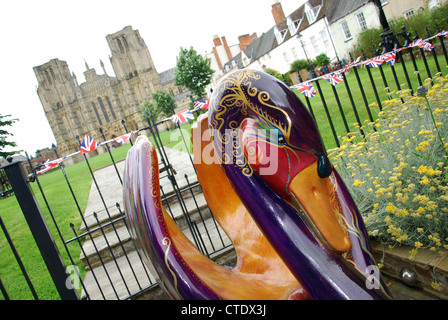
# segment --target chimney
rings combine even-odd
[[[247,45],[251,43],[253,40],[257,39],[257,34],[255,33],[251,34],[253,35],[246,34],[238,37],[240,49],[244,51],[246,49]]]
[[[285,15],[283,11],[281,3],[277,0],[275,0],[275,2],[272,6],[272,11],[273,17],[275,21],[276,25],[277,25],[282,22],[285,18]]]
[[[213,42],[215,47],[222,45],[221,40],[218,35],[215,35],[213,38]]]
[[[221,38],[227,55],[228,59],[231,60],[233,58],[230,50],[226,40],[225,36],[224,36]]]

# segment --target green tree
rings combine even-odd
[[[210,61],[199,54],[191,47],[187,49],[181,47],[177,61],[175,71],[175,85],[187,88],[199,99],[203,98],[205,95],[205,87],[211,83],[212,76],[214,72],[210,65]]]
[[[16,122],[19,120],[17,119],[6,119],[12,116],[10,115],[1,115],[0,113],[0,157],[6,158],[7,157],[11,155],[13,155],[20,152],[21,151],[5,151],[4,148],[8,146],[13,147],[17,147],[16,143],[8,140],[10,136],[13,136],[13,134],[7,131],[4,127],[11,126]]]
[[[330,60],[328,56],[324,53],[322,53],[316,57],[316,62],[317,66],[326,66],[330,64]]]
[[[155,102],[155,105],[148,101],[144,101],[142,107],[142,119],[145,120],[145,110],[149,110],[153,118],[157,121],[161,117],[165,116],[166,117],[172,115],[172,111],[171,104],[172,104],[174,109],[176,108],[176,104],[174,99],[171,94],[164,91],[157,91],[153,93],[153,98]]]

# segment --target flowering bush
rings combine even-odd
[[[329,150],[329,155],[337,170],[347,185],[363,217],[370,236],[390,245],[401,243],[413,246],[409,256],[412,260],[420,248],[428,248],[433,251],[444,252],[448,246],[448,77],[443,78],[439,74],[433,83],[430,79],[412,96],[409,89],[391,93],[394,98],[383,102],[383,110],[379,112],[377,104],[370,104],[371,109],[378,111],[378,119],[373,122],[368,121],[362,126],[357,125],[359,132],[350,133],[344,138],[340,148]]]

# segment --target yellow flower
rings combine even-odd
[[[416,248],[420,248],[424,245],[420,242],[416,241],[414,245],[415,245]]]
[[[428,130],[423,130],[425,129],[422,130],[418,133],[419,135],[432,134],[432,131]]]
[[[357,179],[353,184],[353,186],[357,187],[360,186],[361,186],[367,182],[365,181],[361,181]]]
[[[422,228],[417,228],[417,232],[422,233],[424,232],[424,229]]]
[[[428,176],[425,176],[421,179],[420,184],[426,185],[429,185],[431,181],[426,177]]]
[[[441,282],[437,282],[433,281],[431,284],[431,287],[435,290],[440,291],[441,289],[442,284]]]

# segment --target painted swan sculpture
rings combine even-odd
[[[126,159],[123,193],[126,217],[130,226],[131,235],[160,286],[174,299],[342,299],[390,299],[375,263],[361,216],[346,187],[328,159],[318,130],[310,114],[295,94],[280,81],[262,72],[241,70],[230,74],[219,83],[210,101],[209,113],[198,118],[197,124],[192,127],[192,135],[195,164],[199,181],[210,209],[219,223],[231,240],[237,255],[237,265],[231,269],[218,265],[206,257],[186,238],[163,208],[160,199],[158,160],[154,146],[146,137],[139,136]]]

